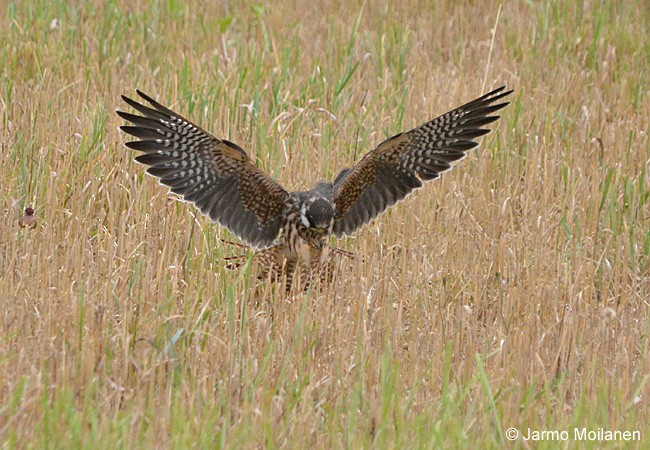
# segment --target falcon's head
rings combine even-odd
[[[322,232],[330,231],[334,218],[334,207],[331,201],[326,198],[318,196],[308,198],[302,205],[300,211],[300,220],[302,225],[306,228],[310,228]]]

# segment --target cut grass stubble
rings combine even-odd
[[[402,6],[352,2],[340,5],[206,6],[201,10],[175,0],[130,5],[119,0],[75,5],[58,2],[11,2],[3,7],[0,82],[1,146],[0,297],[0,434],[7,447],[223,447],[339,447],[490,447],[507,445],[506,429],[642,429],[640,447],[647,445],[649,356],[650,238],[648,11],[642,4],[516,3],[500,4],[445,3],[408,2]],[[452,171],[387,213],[354,238],[337,243],[362,258],[342,261],[334,284],[287,297],[282,288],[257,280],[251,264],[239,272],[225,271],[223,259],[234,251],[219,240],[233,238],[182,204],[169,199],[124,150],[112,112],[134,87],[150,92],[219,136],[241,144],[263,169],[294,191],[331,177],[384,139],[480,94],[484,79],[516,87],[516,96],[496,132],[484,138],[480,148]],[[24,206],[34,205],[39,226],[34,231],[17,227]]]

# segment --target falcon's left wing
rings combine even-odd
[[[335,205],[335,218],[333,230],[337,237],[351,234],[391,206],[402,200],[414,190],[422,187],[424,182],[439,178],[441,173],[451,169],[453,163],[464,158],[467,151],[479,145],[475,139],[492,131],[483,127],[497,120],[500,116],[491,114],[509,104],[509,102],[493,104],[511,93],[502,86],[477,99],[436,118],[407,132],[399,134],[383,142],[375,149],[365,155],[352,169],[346,168],[335,178],[333,198]]]

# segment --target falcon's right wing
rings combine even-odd
[[[153,107],[152,109],[122,95],[125,102],[144,115],[142,116],[116,111],[120,116],[135,126],[120,126],[122,131],[141,140],[124,143],[127,147],[145,153],[136,157],[136,161],[150,167],[146,171],[160,179],[160,183],[170,187],[172,192],[182,196],[187,201],[193,203],[204,215],[226,227],[250,246],[259,249],[271,246],[276,238],[283,223],[285,207],[290,195],[283,187],[256,167],[245,151],[235,144],[215,137],[141,92],[135,91]]]

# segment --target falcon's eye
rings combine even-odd
[[[307,216],[309,224],[309,228],[319,229],[318,228],[317,224],[313,217],[309,216]]]

